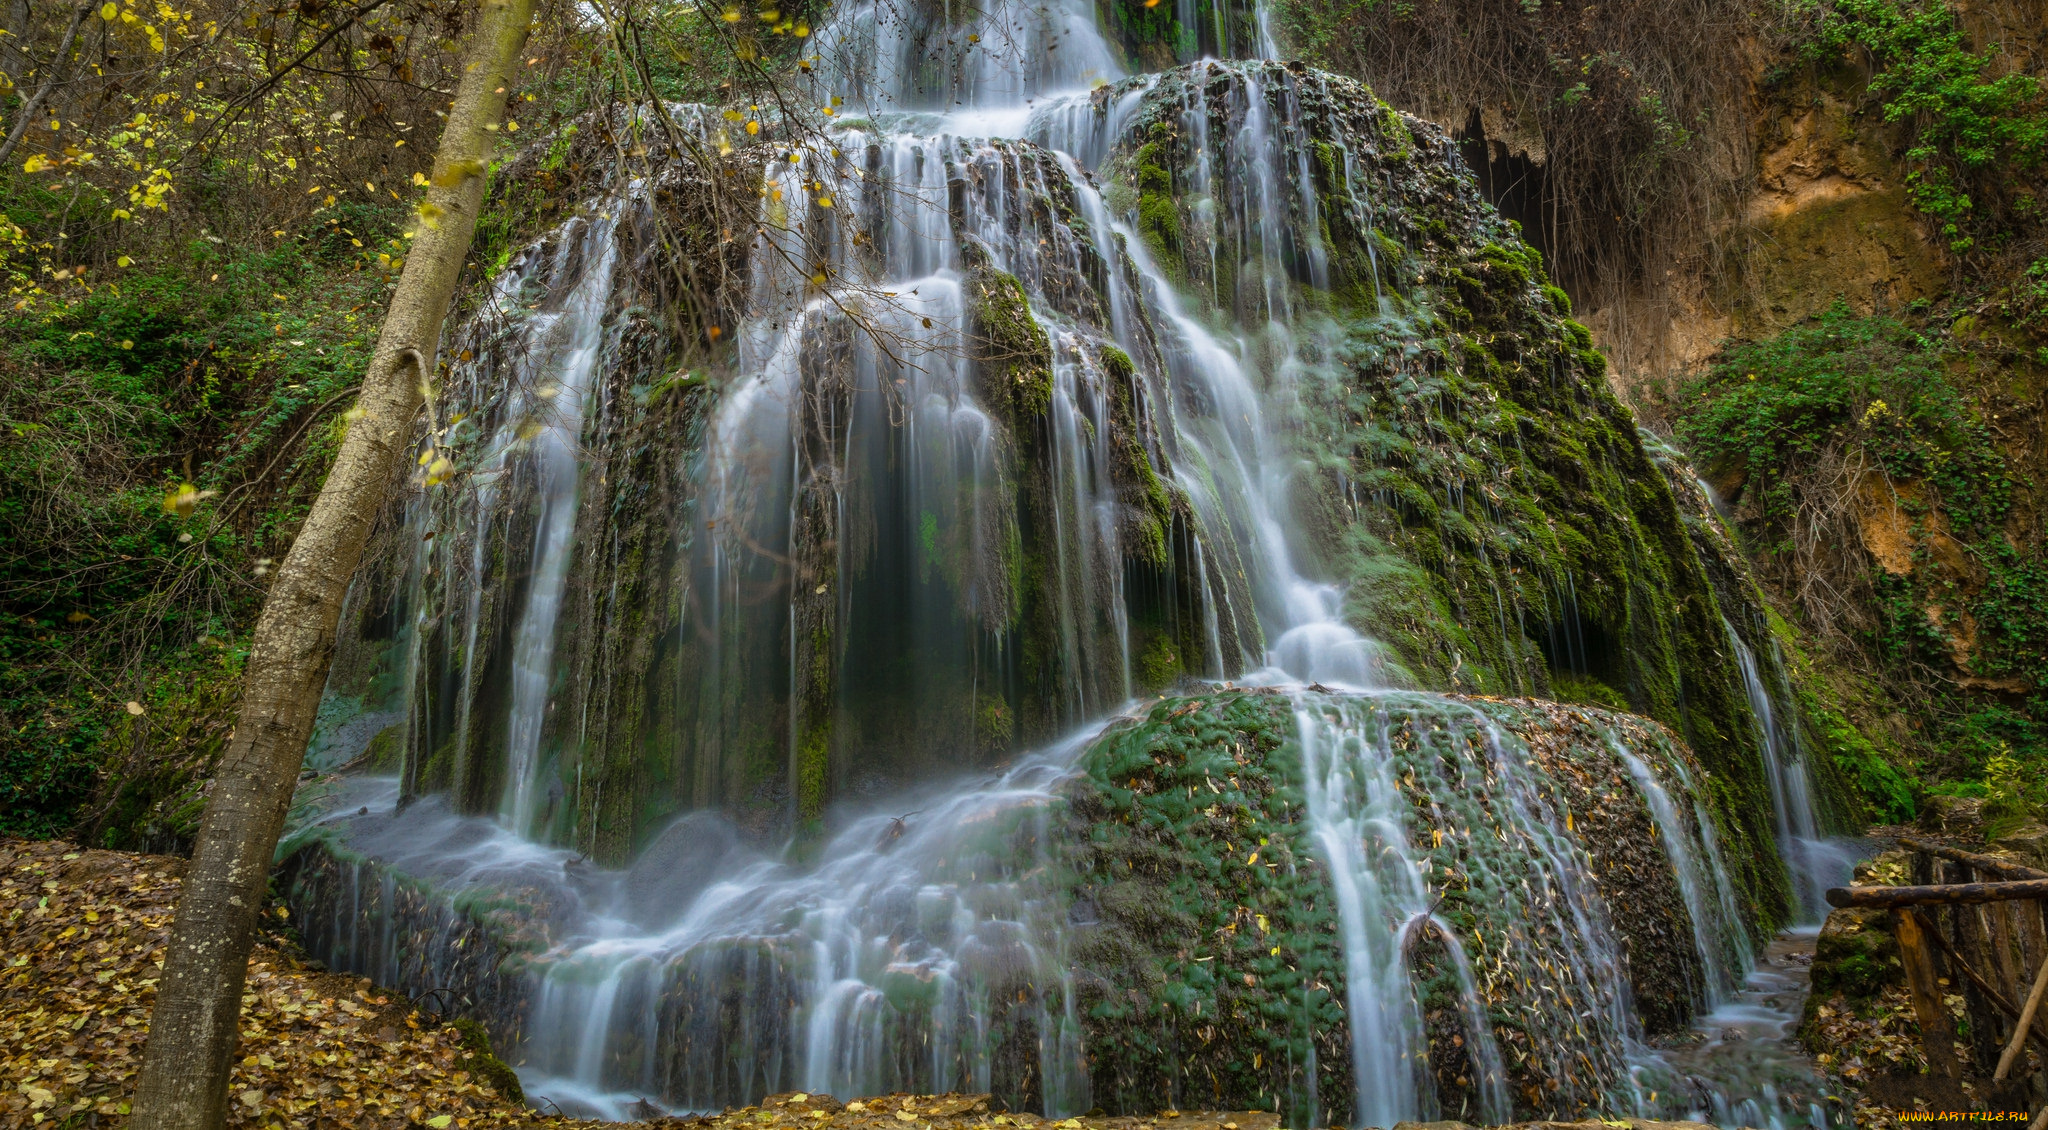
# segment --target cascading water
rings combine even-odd
[[[1826,838],[1822,829],[1807,756],[1796,720],[1783,717],[1793,702],[1788,688],[1781,685],[1777,696],[1767,687],[1756,656],[1731,624],[1724,625],[1734,650],[1765,761],[1778,843],[1792,884],[1798,923],[1817,926],[1830,912],[1824,894],[1829,887],[1846,884],[1854,859]],[[1774,663],[1774,670],[1781,671],[1782,663]]]
[[[1695,800],[1689,825],[1654,769],[1630,748],[1610,735],[1610,746],[1627,767],[1650,811],[1667,856],[1671,861],[1685,901],[1705,979],[1703,999],[1710,1006],[1726,1001],[1747,961],[1747,942],[1741,935],[1741,921],[1715,837],[1712,821],[1703,804]],[[1669,762],[1683,792],[1698,797],[1681,761]]]
[[[1529,747],[1468,703],[1394,689],[1381,649],[1347,624],[1344,590],[1306,577],[1294,495],[1303,388],[1347,344],[1308,292],[1338,285],[1332,224],[1359,234],[1365,268],[1349,285],[1383,305],[1368,143],[1314,139],[1302,105],[1326,80],[1272,65],[1199,62],[1172,80],[1127,78],[1084,0],[1002,10],[951,28],[876,2],[844,5],[819,33],[818,94],[849,103],[829,142],[767,145],[734,363],[701,417],[667,541],[638,567],[672,572],[672,620],[638,709],[688,751],[631,780],[587,752],[591,697],[569,718],[561,686],[606,670],[563,629],[565,607],[604,602],[591,561],[635,560],[588,502],[625,464],[581,459],[592,424],[618,409],[634,313],[632,233],[653,221],[654,193],[636,182],[573,220],[501,274],[451,389],[484,453],[456,500],[415,508],[413,718],[403,800],[375,781],[339,795],[327,824],[356,852],[464,899],[515,889],[546,910],[519,973],[486,976],[531,1092],[597,1114],[739,1105],[776,1091],[992,1090],[1058,1115],[1092,1104],[1049,814],[1103,717],[1186,676],[1288,686],[1312,853],[1335,895],[1349,1029],[1350,1119],[1369,1126],[1437,1113],[1420,966],[1454,985],[1470,1114],[1495,1122],[1527,1110],[1648,1110],[1621,942],[1554,784]],[[1681,761],[1608,739],[1614,773],[1631,775],[1677,881],[1709,998],[1734,979],[1736,918],[1706,815]],[[389,931],[405,896],[357,871],[351,903],[315,941],[334,961],[409,983],[458,969],[460,946],[435,946],[435,970],[409,963]],[[601,810],[642,822],[682,807],[705,809],[666,825],[623,871],[600,870],[566,847]],[[1145,149],[1179,144],[1196,254],[1165,262]],[[1197,30],[1195,46],[1244,53],[1272,42],[1262,9]],[[714,809],[785,819],[800,831],[780,856]],[[965,784],[929,781],[1064,733],[1073,735]],[[1511,1093],[1534,1064],[1549,1089]]]
[[[531,368],[510,377],[522,400],[494,439],[486,476],[501,475],[517,444],[530,444],[541,508],[536,527],[527,600],[514,637],[512,691],[507,730],[508,780],[501,812],[511,829],[524,833],[533,828],[538,800],[541,728],[554,677],[554,645],[572,549],[580,489],[579,449],[584,405],[603,342],[601,318],[610,299],[617,249],[613,234],[616,221],[609,215],[583,223],[583,230],[562,241],[559,256],[582,255],[589,258],[559,311],[528,319],[520,352]],[[490,500],[479,497],[479,525],[488,525]]]

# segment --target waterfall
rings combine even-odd
[[[1317,560],[1298,508],[1310,395],[1352,343],[1323,299],[1343,284],[1369,319],[1413,340],[1431,320],[1383,288],[1376,222],[1388,178],[1363,130],[1375,107],[1314,127],[1306,101],[1330,115],[1327,79],[1272,63],[1201,60],[1170,76],[1128,76],[1085,0],[979,13],[957,22],[857,0],[817,30],[813,94],[846,112],[823,136],[768,131],[755,152],[763,167],[726,356],[663,409],[674,330],[647,316],[643,229],[659,224],[658,185],[625,184],[510,261],[465,333],[437,443],[475,442],[471,473],[413,513],[410,751],[403,790],[373,781],[344,788],[323,831],[360,863],[322,880],[358,899],[319,943],[336,961],[405,984],[476,985],[532,1093],[593,1116],[742,1105],[774,1092],[992,1091],[1057,1116],[1095,1103],[1055,833],[1068,786],[1102,728],[1193,678],[1278,688],[1291,706],[1305,844],[1337,907],[1353,1123],[1377,1126],[1444,1113],[1431,1031],[1457,1029],[1455,1089],[1489,1123],[1531,1111],[1647,1110],[1622,935],[1600,894],[1604,864],[1574,831],[1559,772],[1632,782],[1675,881],[1711,1001],[1737,979],[1739,926],[1708,816],[1680,755],[1599,742],[1581,765],[1530,747],[1489,705],[1411,691]],[[1216,7],[1212,25],[1183,20],[1181,53],[1274,54],[1267,12]],[[607,649],[646,646],[646,685],[620,697],[631,741],[600,747]],[[518,938],[516,965],[475,969],[463,914]],[[1147,147],[1180,146],[1179,184],[1148,184]],[[392,924],[401,913],[429,919],[435,945],[405,953]],[[599,591],[629,569],[665,578],[656,598]],[[605,868],[570,848],[622,844]],[[446,901],[398,887],[364,897],[398,873]],[[611,639],[616,623],[640,624],[652,639]],[[1168,189],[1188,206],[1166,217],[1156,201]],[[629,545],[628,521],[657,531]]]
[[[603,316],[612,293],[616,218],[608,214],[582,224],[582,230],[563,241],[558,255],[590,258],[558,312],[534,317],[526,324],[521,355],[529,367],[509,376],[524,402],[495,438],[488,473],[500,474],[520,444],[529,444],[537,475],[541,510],[535,529],[526,602],[514,637],[512,690],[507,730],[508,780],[501,810],[510,827],[522,833],[533,829],[536,811],[542,723],[555,676],[554,645],[573,544],[580,490],[580,445],[584,404],[603,343]]]
[[[1680,884],[1705,980],[1703,1000],[1710,1008],[1727,1000],[1747,959],[1738,916],[1709,815],[1697,800],[1690,815],[1697,830],[1697,847],[1671,795],[1646,761],[1611,734],[1607,737],[1615,755],[1623,760],[1650,810],[1660,838]],[[1694,793],[1680,761],[1670,762],[1686,794]],[[1730,963],[1731,952],[1738,958]]]
[[[1810,765],[1796,716],[1785,716],[1796,709],[1787,686],[1775,698],[1766,684],[1756,656],[1729,622],[1723,623],[1738,664],[1763,757],[1772,803],[1776,838],[1791,881],[1796,922],[1816,925],[1828,914],[1825,889],[1845,882],[1849,861],[1827,841],[1820,826],[1818,809],[1810,780]]]

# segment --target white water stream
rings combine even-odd
[[[1824,893],[1829,887],[1847,885],[1855,860],[1853,849],[1824,836],[1810,778],[1811,768],[1796,718],[1784,718],[1794,700],[1781,675],[1776,695],[1767,687],[1756,656],[1731,624],[1723,624],[1736,655],[1764,758],[1778,843],[1792,886],[1797,924],[1817,928],[1829,912]],[[1782,663],[1776,663],[1773,670],[1782,671]]]

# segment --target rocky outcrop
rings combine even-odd
[[[1682,786],[1690,758],[1661,728],[1624,715],[1535,701],[1407,696],[1367,704],[1365,741],[1380,743],[1413,825],[1405,840],[1372,840],[1369,851],[1410,853],[1427,886],[1434,925],[1405,926],[1397,946],[1415,987],[1423,1105],[1450,1113],[1486,1110],[1485,1075],[1499,1070],[1514,1111],[1539,1113],[1599,1107],[1632,1010],[1654,1031],[1682,1028],[1707,986],[1699,944],[1727,945],[1729,922],[1695,922],[1682,889],[1685,860],[1671,859],[1625,750],[1656,766],[1688,823],[1693,802]],[[1352,1121],[1352,1027],[1346,1023],[1346,955],[1370,940],[1347,935],[1339,917],[1353,876],[1334,866],[1309,792],[1324,785],[1304,779],[1304,716],[1324,708],[1317,697],[1241,690],[1165,700],[1109,730],[1087,754],[1071,787],[1062,854],[1074,885],[1071,939],[1096,1097],[1108,1109],[1140,1110],[1159,1093],[1223,1106],[1280,1104],[1291,1124]],[[1415,911],[1395,900],[1353,910],[1371,920]],[[1587,918],[1575,923],[1560,899],[1584,899]],[[1700,830],[1689,822],[1679,838],[1697,846]],[[1530,816],[1554,820],[1556,839]],[[1474,1031],[1473,998],[1486,1018]]]

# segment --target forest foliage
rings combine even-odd
[[[365,0],[355,8],[316,0],[275,8],[224,0],[186,6],[123,0],[92,8],[67,37],[71,9],[30,8],[32,19],[0,36],[0,108],[21,136],[0,178],[0,708],[0,834],[75,835],[96,846],[180,851],[196,826],[206,774],[230,730],[246,640],[274,564],[282,558],[348,426],[351,403],[412,235],[435,218],[419,212],[469,10],[458,0]],[[502,135],[504,157],[592,109],[646,94],[724,104],[736,139],[758,129],[766,93],[798,66],[809,12],[682,2],[643,7],[554,5],[540,17]]]

